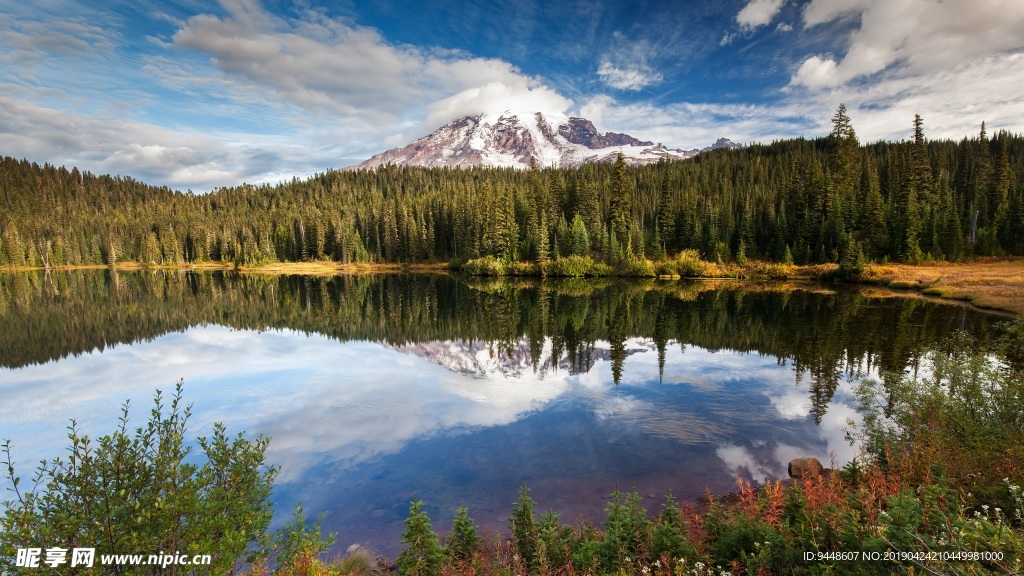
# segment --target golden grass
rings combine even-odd
[[[1024,259],[1008,259],[1004,260],[982,260],[966,263],[937,263],[918,265],[894,264],[866,266],[864,276],[866,282],[906,290],[920,290],[922,294],[948,299],[966,301],[978,307],[1024,314]]]

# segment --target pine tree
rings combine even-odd
[[[660,242],[661,252],[664,256],[672,245],[675,229],[675,220],[676,210],[674,209],[672,193],[670,189],[669,170],[663,167],[663,171],[659,199],[657,215],[657,235]]]
[[[423,509],[423,501],[415,498],[410,504],[409,515],[405,521],[402,536],[401,543],[409,545],[396,559],[399,574],[403,576],[436,576],[440,572],[443,561],[443,551],[438,541],[439,537],[433,530],[429,517]]]
[[[841,103],[832,119],[833,129],[828,138],[829,150],[829,171],[834,192],[841,199],[852,198],[855,180],[859,170],[860,151],[858,140],[845,106]]]
[[[477,527],[469,516],[467,508],[461,506],[457,511],[452,525],[450,538],[446,541],[445,546],[448,557],[455,562],[467,562],[473,559],[480,539],[477,531]]]
[[[672,561],[676,559],[692,555],[693,550],[683,534],[683,521],[678,504],[673,496],[669,494],[657,519],[657,524],[653,534],[652,553],[654,558]]]
[[[588,256],[590,252],[590,238],[582,217],[578,214],[576,214],[569,229],[569,247],[568,251],[569,255],[578,256]]]
[[[631,202],[632,190],[630,178],[626,168],[624,155],[619,151],[614,166],[613,178],[610,196],[610,215],[612,228],[618,241],[626,246],[625,251],[629,253],[632,221]]]
[[[529,495],[531,490],[525,484],[521,487],[519,500],[514,504],[512,514],[509,519],[511,531],[516,552],[522,563],[532,573],[536,571],[538,564],[538,530],[534,511],[535,503]]]
[[[641,499],[636,491],[624,496],[616,487],[605,510],[604,539],[601,543],[600,557],[603,567],[611,573],[629,569],[640,564],[642,553],[650,549],[651,523],[646,517],[646,511],[641,505]]]

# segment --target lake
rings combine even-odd
[[[94,437],[113,431],[121,403],[130,399],[135,423],[145,421],[156,389],[168,392],[183,378],[186,401],[195,404],[189,430],[193,437],[209,434],[213,422],[223,422],[230,431],[272,437],[267,460],[281,468],[273,496],[279,526],[299,501],[311,518],[325,512],[325,529],[338,533],[339,550],[358,542],[392,557],[400,550],[400,532],[413,494],[423,499],[436,529],[444,530],[461,504],[481,526],[504,530],[520,485],[528,484],[540,510],[555,509],[566,523],[578,518],[601,521],[609,492],[637,490],[654,511],[669,491],[682,501],[732,491],[737,478],[760,482],[785,477],[787,461],[804,455],[841,465],[856,454],[843,435],[857,417],[852,384],[861,376],[914,371],[922,348],[962,329],[984,343],[997,336],[1000,317],[929,300],[865,295],[855,290],[732,282],[488,279],[396,274],[313,277],[167,271],[126,272],[100,271],[0,274],[0,438],[9,438],[22,477],[29,477],[37,461],[62,454],[69,418]]]

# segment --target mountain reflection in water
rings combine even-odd
[[[803,455],[845,462],[854,453],[842,436],[849,419],[856,419],[849,380],[860,373],[900,372],[914,367],[920,348],[962,328],[984,342],[993,336],[993,318],[966,309],[918,300],[869,298],[852,291],[822,293],[730,283],[462,280],[445,275],[368,275],[321,278],[210,273],[85,271],[68,273],[0,274],[0,437],[12,439],[16,459],[23,463],[60,454],[62,426],[74,416],[91,435],[110,432],[119,404],[130,397],[137,422],[145,417],[154,388],[168,389],[184,377],[186,399],[196,405],[190,431],[198,437],[220,420],[231,430],[270,436],[269,460],[282,468],[274,495],[282,519],[296,501],[312,514],[327,511],[326,529],[338,532],[341,547],[360,540],[393,555],[412,493],[422,497],[436,526],[443,528],[459,505],[466,504],[479,524],[503,529],[519,486],[528,482],[540,507],[556,509],[565,519],[602,517],[603,498],[616,487],[638,490],[654,509],[669,490],[682,500],[731,489],[737,477],[761,482],[784,475],[786,461]]]

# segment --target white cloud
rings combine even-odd
[[[841,98],[845,98],[858,133],[863,141],[882,139],[905,139],[911,136],[914,113],[924,117],[926,134],[930,138],[958,138],[976,133],[983,120],[992,128],[1018,131],[1024,128],[1024,96],[1020,89],[1024,82],[1024,53],[1015,53],[985,57],[947,70],[925,75],[903,75],[860,86],[856,85],[830,91],[825,98],[836,106]]]
[[[613,65],[609,60],[603,60],[598,69],[598,75],[606,85],[619,90],[639,90],[645,87],[659,83],[662,79],[662,75],[649,69],[633,68],[624,68]]]
[[[784,4],[785,0],[750,0],[748,4],[737,14],[736,20],[742,29],[750,31],[762,26],[769,24],[779,12]]]
[[[843,20],[856,23],[848,37],[844,55],[820,54],[807,56],[793,75],[788,88],[788,101],[816,102],[816,117],[822,118],[820,109],[846,103],[862,141],[908,138],[914,113],[925,117],[928,137],[956,139],[975,132],[983,119],[995,128],[1019,130],[1024,126],[1024,96],[1019,88],[1024,82],[1024,4],[1013,0],[949,0],[941,3],[924,0],[814,0],[804,8],[803,16],[805,28]]]
[[[556,117],[573,104],[538,79],[527,76],[508,62],[444,50],[392,44],[376,30],[309,10],[291,19],[272,15],[253,0],[223,0],[224,15],[200,14],[184,20],[157,15],[159,20],[175,27],[171,36],[149,38],[143,52],[119,51],[121,22],[111,12],[97,15],[73,4],[65,20],[53,20],[31,9],[0,16],[0,129],[5,154],[58,164],[77,165],[84,170],[128,175],[149,183],[199,191],[246,182],[274,182],[347,165],[346,159],[364,158],[387,147],[406,143],[457,117],[494,111],[496,107],[528,106]]]
[[[368,118],[393,124],[421,116],[425,108],[443,117],[445,108],[463,114],[494,112],[509,100],[524,99],[538,106],[551,106],[562,112],[570,103],[536,80],[523,75],[517,68],[502,60],[472,57],[458,52],[431,50],[389,43],[376,29],[356,25],[309,10],[301,19],[285,19],[269,14],[250,0],[234,0],[225,4],[229,16],[198,15],[188,19],[173,37],[174,46],[206,55],[213,66],[238,86],[257,91],[272,91],[285,100],[312,114]],[[482,97],[471,97],[475,90],[478,95],[501,93],[496,105]]]
[[[620,31],[612,34],[612,44],[609,50],[602,58],[597,70],[598,76],[605,85],[617,90],[627,90],[636,91],[661,82],[663,78],[662,74],[651,68],[648,64],[648,57],[654,53],[655,49],[647,41],[629,41]]]
[[[520,77],[511,84],[503,82],[492,82],[482,86],[470,88],[452,96],[428,105],[429,113],[422,125],[425,129],[431,130],[457,119],[486,112],[511,110],[516,112],[531,113],[538,111],[546,111],[549,116],[559,116],[571,107],[574,102],[563,97],[551,89],[525,77]]]
[[[34,105],[18,98],[0,95],[0,134],[4,141],[4,153],[29,158],[36,161],[43,159],[59,164],[73,165],[97,173],[131,174],[147,182],[182,188],[196,187],[199,192],[216,187],[234,185],[246,180],[265,178],[269,175],[257,163],[274,155],[273,146],[258,142],[259,137],[187,130],[179,131],[143,122],[122,119],[106,114],[86,114]]]
[[[1016,0],[950,0],[943,2],[924,0],[814,0],[804,9],[804,25],[808,28],[850,16],[859,16],[860,25],[850,34],[846,53],[840,60],[830,56],[815,55],[806,59],[792,79],[792,84],[815,88],[834,87],[893,68],[908,74],[931,74],[966,64],[976,59],[1024,49],[1024,4]]]

